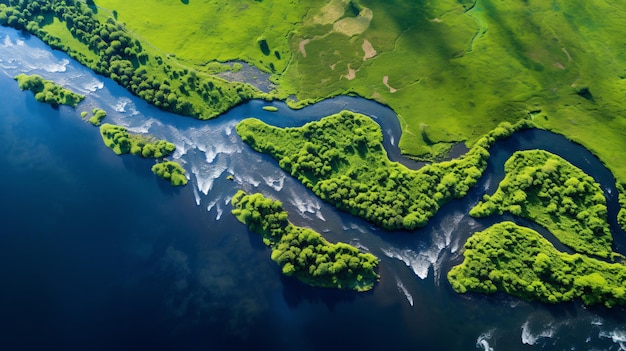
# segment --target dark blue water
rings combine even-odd
[[[444,206],[427,227],[413,233],[387,233],[325,204],[279,169],[271,158],[251,152],[235,135],[233,128],[241,118],[258,117],[272,124],[298,125],[347,108],[371,114],[382,126],[391,158],[402,160],[395,146],[400,135],[397,120],[390,110],[365,100],[350,98],[332,99],[300,111],[291,111],[281,104],[277,113],[262,111],[262,101],[243,105],[214,121],[202,122],[163,113],[136,99],[109,80],[96,76],[61,53],[51,51],[37,40],[0,27],[0,261],[0,350],[140,350],[233,350],[237,349],[298,350],[382,349],[455,350],[487,349],[504,350],[618,350],[626,340],[625,310],[585,309],[579,302],[554,306],[523,302],[502,294],[490,296],[454,294],[445,278],[450,266],[460,261],[459,250],[471,233],[508,217],[473,220],[465,214],[485,192],[493,192],[502,176],[502,164],[514,150],[537,147],[557,152],[596,178],[606,190],[612,221],[617,209],[612,176],[593,156],[563,138],[542,131],[525,132],[494,147],[488,170],[477,187],[465,198]],[[310,288],[280,274],[263,242],[230,215],[229,198],[239,189],[260,192],[283,201],[293,223],[312,227],[333,241],[343,240],[367,249],[381,258],[381,281],[373,291],[362,294]],[[175,190],[149,172],[153,161],[115,155],[102,144],[97,129],[79,119],[80,111],[102,106],[109,114],[105,120],[176,142],[176,157],[190,173],[190,185]],[[63,107],[56,109],[36,102],[30,93],[20,92],[11,77],[20,72],[38,73],[88,95],[77,110]],[[624,253],[624,233],[615,230],[617,250]]]

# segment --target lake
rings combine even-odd
[[[560,154],[595,178],[606,191],[616,251],[626,253],[626,235],[616,227],[617,197],[612,176],[598,160],[581,147],[546,131],[525,131],[494,145],[486,173],[465,198],[445,205],[426,227],[414,232],[386,232],[326,204],[280,169],[272,158],[252,152],[233,131],[239,120],[252,116],[280,126],[295,126],[347,108],[370,116],[381,124],[389,157],[415,169],[422,165],[402,158],[396,146],[401,131],[395,114],[384,106],[359,98],[339,96],[295,112],[277,102],[278,113],[263,111],[264,102],[251,101],[212,121],[198,121],[162,112],[129,94],[115,83],[84,68],[61,52],[52,51],[36,38],[0,26],[0,194],[0,284],[0,350],[132,350],[143,349],[174,350],[311,350],[372,349],[465,350],[626,350],[626,315],[624,309],[586,308],[579,302],[556,305],[528,303],[506,295],[455,294],[445,278],[451,266],[460,262],[460,248],[471,234],[506,218],[547,233],[536,225],[508,216],[474,220],[466,214],[484,193],[493,193],[503,176],[503,163],[517,149],[541,148]],[[250,232],[230,214],[230,198],[240,189],[263,194],[282,201],[294,224],[311,227],[331,241],[345,241],[379,256],[381,281],[371,292],[358,293],[312,288],[283,276],[258,235]],[[155,161],[116,155],[103,144],[97,128],[80,119],[80,112],[102,107],[108,114],[104,122],[122,125],[137,133],[149,133],[177,144],[176,158],[191,175],[187,187],[173,188],[149,171]],[[58,109],[36,102],[31,92],[21,92],[12,77],[20,73],[39,74],[87,96],[76,110],[63,106]]]

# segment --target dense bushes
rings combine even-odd
[[[29,90],[34,94],[37,101],[47,103],[53,106],[63,105],[67,105],[72,107],[76,107],[78,103],[84,99],[84,96],[73,92],[57,85],[53,82],[45,79],[38,75],[32,75],[20,74],[15,77],[21,90]]]
[[[260,194],[247,195],[243,191],[239,191],[232,199],[233,208],[232,213],[252,231],[262,234],[264,243],[272,248],[271,258],[280,265],[284,274],[295,277],[307,284],[314,286],[365,291],[371,289],[380,276],[374,271],[380,261],[370,253],[362,253],[357,249],[345,243],[332,244],[327,241],[319,234],[308,228],[296,227],[288,221],[287,213],[283,211],[281,203],[264,197]]]
[[[212,118],[245,101],[254,98],[270,98],[248,84],[229,82],[216,77],[191,71],[185,68],[176,68],[170,58],[161,56],[154,50],[146,50],[139,41],[120,24],[111,18],[104,22],[100,22],[89,7],[81,1],[73,0],[48,1],[42,0],[2,0],[0,4],[0,24],[28,31],[36,35],[53,48],[62,50],[83,64],[97,72],[113,79],[134,94],[154,105],[165,110],[202,119]],[[46,29],[53,17],[65,24],[68,35],[76,39],[80,44],[75,44],[76,41],[50,34]]]
[[[618,214],[618,222],[621,228],[625,231],[626,231],[626,184],[623,183],[618,181],[616,185],[616,187],[619,193],[618,195],[619,197],[620,210]]]
[[[243,141],[257,151],[270,154],[279,162],[280,167],[289,172],[322,199],[343,210],[366,219],[386,229],[413,229],[424,226],[442,204],[454,198],[462,198],[484,172],[489,154],[487,148],[497,139],[508,136],[516,130],[528,126],[525,122],[515,126],[505,123],[478,141],[468,153],[459,159],[430,165],[414,172],[399,164],[389,160],[382,146],[382,134],[379,125],[368,117],[347,111],[296,128],[275,128],[255,119],[248,119],[238,123],[237,130]]]
[[[559,252],[544,238],[538,233],[530,229],[518,226],[511,222],[504,222],[491,227],[470,237],[464,247],[464,262],[448,272],[448,278],[454,290],[461,294],[470,291],[489,293],[501,291],[529,300],[536,300],[553,303],[568,301],[579,298],[587,305],[602,304],[608,307],[626,304],[626,265],[615,263],[608,263],[578,254],[571,255]]]
[[[186,173],[183,167],[178,163],[174,161],[165,161],[156,164],[151,168],[152,172],[165,180],[169,180],[172,186],[177,186],[186,185],[188,181],[185,175]]]
[[[506,211],[535,221],[549,230],[564,244],[581,253],[608,257],[611,252],[612,237],[608,226],[606,200],[601,188],[592,178],[576,167],[558,156],[542,150],[518,151],[505,163],[506,175],[496,192],[491,196],[485,195],[484,201],[480,202],[470,211],[470,216],[481,217]]]
[[[145,158],[160,158],[168,156],[174,152],[175,148],[174,144],[164,140],[160,140],[136,134],[129,133],[126,128],[119,126],[108,124],[104,124],[100,126],[100,133],[106,146],[112,149],[117,155],[130,153]]]
[[[99,126],[101,125],[102,121],[107,115],[106,111],[103,110],[99,108],[94,108],[92,111],[92,117],[88,119],[90,123],[95,126]]]

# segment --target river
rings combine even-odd
[[[524,302],[506,295],[455,294],[445,278],[450,267],[460,261],[459,250],[471,233],[508,218],[546,233],[539,227],[508,216],[474,220],[466,214],[484,193],[493,193],[503,176],[503,162],[517,149],[541,148],[556,152],[594,177],[606,191],[617,252],[626,252],[625,234],[616,227],[617,196],[612,176],[598,160],[581,147],[557,135],[541,131],[525,131],[492,147],[488,170],[468,196],[445,205],[426,227],[413,233],[382,231],[366,222],[328,206],[284,172],[271,158],[251,151],[234,133],[236,122],[252,116],[278,126],[299,125],[346,108],[369,115],[382,125],[385,146],[391,158],[415,169],[421,165],[402,158],[396,146],[401,131],[395,114],[388,108],[360,98],[336,97],[295,112],[277,102],[278,112],[263,111],[264,102],[251,101],[214,120],[204,122],[165,113],[136,98],[110,80],[95,74],[60,52],[51,50],[37,39],[0,26],[0,194],[0,283],[0,350],[109,350],[113,349],[204,350],[267,349],[276,350],[405,349],[434,350],[626,350],[625,309],[584,308],[580,301],[555,306]],[[251,233],[230,214],[229,200],[239,188],[281,200],[293,223],[313,228],[332,241],[346,241],[380,257],[381,282],[369,293],[355,293],[312,288],[283,276],[258,235]],[[131,131],[150,134],[176,143],[175,156],[191,174],[188,186],[174,189],[151,173],[152,160],[116,155],[102,144],[98,129],[80,119],[80,113],[96,107],[107,110],[105,122],[127,126]],[[35,101],[30,92],[21,92],[12,77],[20,73],[39,74],[87,96],[76,110],[62,106],[57,109]]]

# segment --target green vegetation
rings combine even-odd
[[[626,141],[626,122],[622,109],[626,56],[621,48],[626,43],[625,8],[617,3],[595,0],[576,2],[562,0],[546,1],[443,0],[424,2],[405,0],[390,2],[371,0],[336,0],[295,4],[287,0],[244,2],[191,2],[185,5],[174,2],[151,0],[142,1],[98,0],[97,5],[116,11],[129,28],[163,51],[201,69],[204,62],[213,61],[243,60],[273,74],[272,81],[277,83],[277,96],[287,99],[293,107],[341,94],[355,94],[387,104],[399,114],[403,131],[399,146],[406,154],[434,159],[449,149],[453,142],[466,141],[470,146],[503,121],[515,122],[530,115],[539,126],[560,133],[590,149],[622,180],[626,180],[626,161],[622,156]]]
[[[525,299],[553,303],[569,301],[579,298],[587,305],[602,304],[608,307],[626,304],[626,266],[618,263],[608,263],[579,254],[572,255],[560,252],[538,233],[530,229],[518,226],[511,222],[502,222],[470,237],[464,247],[464,261],[448,273],[448,278],[454,290],[461,294],[470,291],[486,293],[501,291]]]
[[[43,79],[40,75],[32,75],[20,74],[15,77],[21,90],[29,90],[34,94],[37,101],[47,103],[53,106],[64,105],[75,107],[84,99],[84,96],[73,92],[58,85],[51,81]]]
[[[143,44],[137,37],[127,31],[122,24],[103,14],[95,14],[84,2],[76,0],[50,1],[40,0],[24,1],[0,0],[0,24],[26,30],[36,35],[53,48],[62,50],[96,72],[110,77],[133,93],[160,108],[183,115],[204,119],[212,118],[241,103],[252,98],[272,98],[247,84],[236,82],[229,82],[178,63],[174,57],[162,54],[151,46]]]
[[[102,120],[106,117],[107,113],[103,110],[99,108],[94,108],[92,111],[92,116],[89,120],[90,123],[95,126],[100,126],[102,122]],[[86,115],[82,117],[85,119]]]
[[[301,281],[312,286],[346,289],[361,291],[371,290],[380,277],[375,271],[379,261],[376,257],[368,253],[362,253],[357,249],[345,243],[332,244],[327,241],[319,234],[310,229],[295,226],[289,222],[287,212],[283,211],[281,203],[264,197],[260,194],[247,195],[243,191],[239,191],[232,199],[233,208],[232,212],[238,220],[247,225],[249,229],[262,235],[264,243],[272,249],[271,258],[281,266],[283,274],[296,277]]]
[[[162,140],[155,140],[154,138],[136,134],[129,133],[126,128],[119,126],[108,124],[102,124],[100,127],[100,133],[106,146],[112,149],[118,155],[130,153],[134,155],[146,158],[159,158],[166,157],[173,153],[175,149],[175,144]]]
[[[600,186],[589,175],[558,156],[542,150],[518,151],[505,163],[506,175],[496,192],[491,196],[487,195],[470,212],[470,216],[483,217],[496,213],[501,214],[506,211],[519,216],[533,220],[545,227],[564,244],[579,252],[608,258],[611,252],[612,237],[607,220],[606,200]]]
[[[618,214],[618,222],[621,228],[625,231],[626,231],[626,184],[621,182],[617,182],[616,187],[619,192],[618,197],[619,195],[619,201],[621,209],[620,210]]]
[[[182,186],[186,185],[188,181],[185,175],[186,173],[184,169],[178,162],[172,161],[165,161],[156,164],[151,168],[152,172],[165,180],[169,180],[172,186]]]
[[[278,108],[274,106],[263,106],[262,109],[266,111],[273,112],[279,111],[278,110]]]
[[[345,211],[368,220],[386,229],[413,229],[424,226],[442,204],[454,198],[462,198],[477,181],[486,167],[486,160],[489,156],[488,148],[495,140],[509,136],[516,130],[530,126],[526,121],[515,126],[504,123],[479,141],[469,152],[459,159],[430,165],[416,171],[409,170],[404,166],[389,160],[382,146],[382,133],[378,124],[368,117],[347,111],[296,128],[276,128],[255,119],[246,119],[238,124],[236,130],[243,140],[257,151],[269,154],[279,162],[280,167],[289,172],[322,199]]]

